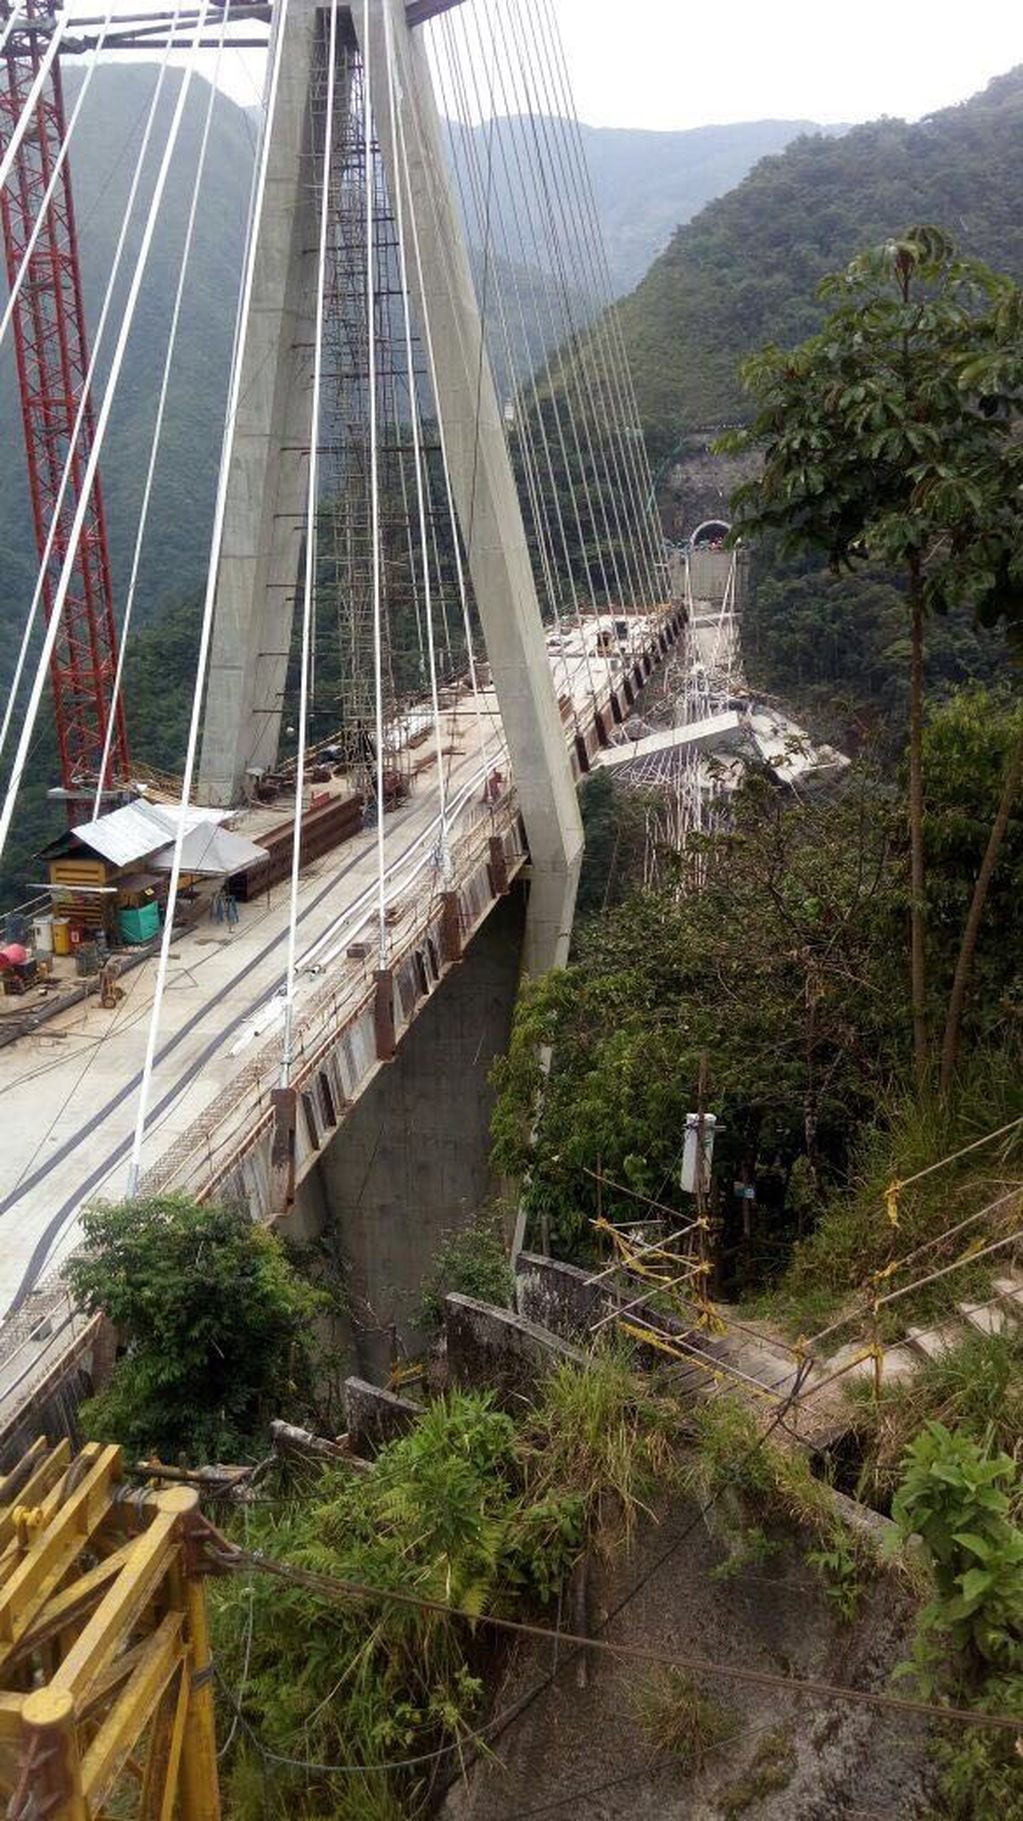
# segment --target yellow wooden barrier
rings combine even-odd
[[[195,1490],[185,1487],[135,1491],[124,1486],[120,1448],[90,1443],[73,1458],[66,1441],[52,1446],[40,1437],[0,1483],[0,1798],[7,1821],[101,1821],[110,1814],[136,1821],[219,1821],[220,1811],[202,1549],[204,1525]]]

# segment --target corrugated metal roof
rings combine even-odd
[[[153,804],[140,799],[74,829],[74,837],[113,865],[123,867],[149,856],[175,838],[181,811],[181,804]],[[230,812],[189,805],[185,811],[186,830],[204,823],[218,825]]]

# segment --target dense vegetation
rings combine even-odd
[[[382,1451],[370,1476],[339,1468],[250,1514],[248,1544],[322,1575],[425,1597],[469,1615],[534,1611],[547,1624],[574,1563],[589,1544],[612,1550],[630,1535],[642,1506],[682,1483],[673,1445],[683,1431],[680,1409],[642,1384],[615,1355],[598,1357],[585,1374],[564,1366],[546,1382],[536,1403],[513,1420],[485,1394],[452,1393],[432,1403],[412,1433]],[[239,1687],[243,1720],[231,1774],[232,1813],[244,1821],[301,1813],[338,1821],[392,1821],[425,1811],[431,1791],[442,1791],[486,1720],[498,1667],[486,1632],[451,1616],[388,1603],[325,1602],[322,1596],[255,1576],[248,1587],[238,1578],[225,1588],[217,1625],[225,1688]],[[316,1766],[351,1766],[336,1777]]]
[[[293,1270],[276,1235],[252,1223],[245,1209],[223,1205],[199,1205],[179,1196],[98,1206],[83,1215],[84,1248],[69,1265],[68,1279],[81,1307],[106,1313],[116,1329],[121,1353],[110,1384],[85,1408],[84,1421],[93,1434],[119,1440],[135,1452],[174,1460],[182,1448],[194,1458],[220,1459],[247,1455],[270,1418],[289,1411],[310,1387],[311,1322],[323,1300]]]
[[[685,892],[680,865],[580,925],[573,965],[531,988],[522,1002],[508,1055],[497,1064],[496,1155],[501,1168],[523,1175],[533,1238],[578,1259],[594,1256],[593,1218],[636,1219],[649,1196],[681,1213],[688,1202],[677,1181],[685,1114],[693,1110],[702,1057],[710,1080],[707,1107],[723,1122],[716,1153],[722,1222],[719,1285],[728,1289],[774,1285],[772,1306],[799,1330],[847,1297],[888,1257],[892,1231],[883,1213],[885,1185],[1023,1111],[1018,1088],[1018,874],[1023,854],[1023,816],[1015,805],[986,911],[966,1018],[964,1065],[954,1106],[914,1098],[904,1079],[909,1056],[904,799],[896,782],[863,761],[835,799],[786,801],[755,776],[736,800],[732,827],[701,841],[706,881],[698,893]],[[1011,702],[974,692],[933,710],[926,731],[929,1020],[940,1027],[964,916],[1021,716]],[[903,1210],[903,1250],[948,1226],[950,1209],[968,1210],[988,1181],[1012,1180],[1022,1150],[1018,1133],[1002,1147],[912,1191]],[[731,1186],[740,1179],[756,1186],[757,1208],[750,1233]],[[554,1044],[553,1068],[535,1120],[542,1044]]]
[[[823,312],[814,295],[818,281],[862,248],[898,231],[909,219],[954,223],[965,250],[1016,276],[1023,275],[1023,225],[1017,201],[1023,179],[1023,68],[996,79],[974,99],[913,124],[888,119],[855,128],[840,138],[804,137],[777,156],[765,158],[743,181],[681,228],[634,293],[618,307],[649,445],[656,460],[670,452],[684,431],[736,421],[746,413],[738,372],[740,361],[768,339],[790,347],[818,327]]]

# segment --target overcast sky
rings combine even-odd
[[[800,118],[826,123],[863,121],[885,113],[912,119],[965,98],[1023,59],[1023,2],[1017,0],[889,0],[770,0],[738,0],[703,11],[685,0],[550,0],[560,22],[580,120],[595,125],[671,129],[766,118]],[[225,62],[222,86],[245,106],[258,99],[261,59],[234,53]],[[97,14],[103,0],[71,0],[69,12]],[[129,10],[126,0],[114,0],[119,12],[167,6],[169,0],[144,0]]]
[[[1016,0],[856,0],[730,0],[726,6],[697,7],[682,0],[553,0],[566,46],[580,119],[592,124],[676,128],[770,117],[855,122],[885,114],[915,118],[968,97],[994,76],[1023,61],[1023,4]]]

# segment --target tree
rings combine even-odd
[[[811,1184],[843,1173],[850,1134],[874,1109],[898,1063],[900,997],[890,958],[901,901],[898,831],[890,801],[867,777],[835,801],[789,801],[762,778],[753,777],[734,801],[732,828],[703,840],[706,880],[699,893],[686,893],[665,867],[665,884],[639,892],[581,930],[576,964],[532,985],[518,1006],[509,1053],[496,1064],[495,1163],[500,1171],[524,1179],[530,1217],[548,1226],[564,1252],[587,1253],[587,1220],[599,1210],[621,1220],[637,1218],[636,1194],[682,1208],[677,1169],[686,1113],[692,1110],[700,1055],[708,1054],[712,1109],[727,1126],[718,1153],[727,1176],[779,1170],[783,1180],[796,1158],[805,1158]],[[553,1045],[553,1065],[536,1122],[540,1051]]]
[[[294,1272],[276,1235],[252,1223],[243,1209],[222,1204],[198,1204],[184,1197],[168,1196],[90,1208],[83,1218],[86,1249],[69,1264],[67,1276],[78,1304],[91,1312],[103,1311],[114,1325],[123,1351],[110,1386],[86,1407],[89,1428],[132,1448],[215,1458],[244,1452],[259,1424],[290,1400],[305,1374],[310,1323],[322,1298]]]
[[[1023,908],[1019,901],[1018,870],[1023,861],[1023,820],[1018,803],[1023,761],[1023,706],[1006,692],[977,689],[962,691],[929,716],[924,738],[924,763],[929,782],[925,821],[931,949],[947,978],[951,976],[940,1056],[940,1092],[946,1096],[956,1067],[967,1010],[968,987],[975,985],[968,1022],[975,1036],[996,1037],[1018,1013],[1018,982],[1006,977],[1003,957],[1017,955],[1023,942]],[[994,943],[981,940],[985,909]],[[957,944],[942,941],[942,931],[961,931]]]
[[[903,575],[909,619],[909,796],[911,995],[916,1077],[922,1086],[929,1062],[926,994],[922,752],[924,623],[927,614],[965,603],[984,623],[1023,621],[1023,543],[1020,536],[1018,411],[1023,401],[1023,350],[1018,289],[977,261],[962,259],[943,230],[922,225],[865,253],[823,282],[819,293],[836,304],[821,332],[790,353],[771,345],[743,366],[743,380],[758,406],[752,424],[722,440],[728,450],[763,449],[763,473],[739,489],[732,500],[736,535],[778,532],[785,550],[822,552],[836,571],[877,559]]]

